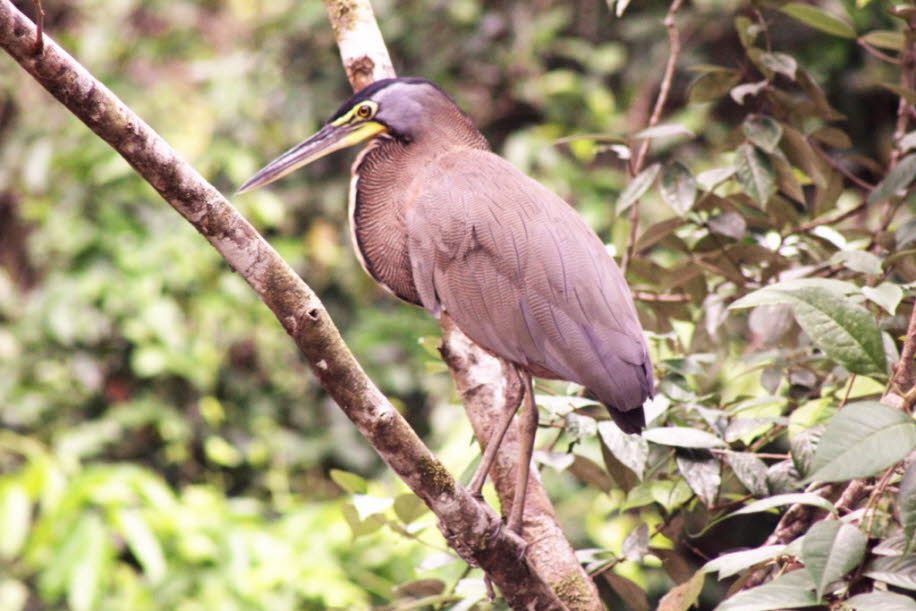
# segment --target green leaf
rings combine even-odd
[[[615,16],[621,18],[632,0],[616,0]],[[609,0],[609,7],[615,3],[614,0]]]
[[[635,434],[626,434],[610,421],[598,422],[598,431],[602,441],[613,456],[629,469],[641,480],[644,474],[649,451],[648,442],[642,436]]]
[[[661,165],[657,163],[651,165],[638,174],[621,193],[616,206],[616,214],[621,214],[638,200],[651,186],[656,179],[661,169]]]
[[[689,456],[678,454],[676,460],[678,468],[690,487],[707,507],[711,507],[716,499],[721,481],[719,462],[712,455],[702,458],[694,458]]]
[[[755,96],[767,88],[771,83],[767,80],[763,80],[752,83],[743,83],[732,88],[729,93],[730,97],[734,100],[736,104],[743,105],[747,96]]]
[[[830,259],[830,263],[841,263],[848,269],[864,274],[873,275],[880,275],[882,272],[882,259],[870,252],[859,250],[843,250],[838,252]]]
[[[755,40],[761,31],[761,27],[746,16],[737,16],[734,21],[734,28],[738,35],[742,46],[746,49],[752,48]]]
[[[882,308],[891,315],[893,316],[904,295],[903,289],[897,284],[890,282],[884,282],[876,287],[862,287],[862,292],[865,297]]]
[[[866,309],[829,291],[813,288],[807,288],[788,293],[795,298],[793,305],[796,320],[817,347],[824,351],[827,356],[853,373],[865,375],[881,375],[886,373],[886,360],[880,331],[874,318]]]
[[[894,586],[911,590],[916,590],[916,554],[910,554],[903,556],[890,556],[877,558],[869,564],[864,573],[865,576]]]
[[[903,158],[885,177],[872,191],[868,196],[867,203],[872,204],[879,203],[891,197],[908,188],[916,175],[916,154],[911,154]]]
[[[533,455],[534,460],[540,464],[547,466],[558,472],[562,472],[571,466],[575,460],[575,456],[567,452],[554,452],[543,450],[535,450]],[[583,437],[576,435],[572,436],[580,440]]]
[[[689,87],[688,98],[691,104],[709,102],[717,100],[729,92],[738,82],[740,78],[740,73],[726,69],[721,70],[706,72],[693,81]]]
[[[775,52],[777,53],[762,53],[760,56],[761,63],[767,68],[777,73],[782,74],[791,80],[795,80],[797,67],[796,60],[788,54]]]
[[[370,495],[354,494],[352,500],[358,516],[360,520],[367,520],[370,516],[383,513],[394,504],[394,499],[387,497],[378,497]]]
[[[856,38],[855,30],[846,22],[813,6],[796,2],[792,2],[783,6],[779,10],[797,20],[823,32],[840,37],[852,39]]]
[[[904,249],[916,246],[916,217],[901,224],[895,232],[895,240],[897,249]]]
[[[726,517],[731,517],[739,515],[763,512],[778,507],[788,505],[799,504],[815,506],[835,514],[837,510],[828,500],[816,494],[810,493],[789,493],[774,496],[758,500],[751,503],[742,508],[727,515]]]
[[[622,545],[622,555],[629,560],[636,562],[641,562],[644,556],[648,553],[649,539],[649,533],[648,526],[644,523],[640,523],[640,525],[628,534]]]
[[[741,240],[745,237],[747,229],[747,224],[743,216],[736,212],[726,212],[708,219],[708,225],[709,229],[714,232],[731,238],[737,241]]]
[[[911,131],[904,135],[899,141],[898,148],[904,152],[907,152],[912,149],[916,147],[916,131]]]
[[[688,611],[697,601],[704,585],[706,573],[701,570],[697,570],[689,580],[676,586],[663,596],[658,605],[657,611]]]
[[[753,199],[762,205],[766,203],[775,190],[775,179],[772,164],[766,154],[751,144],[746,143],[740,146],[736,154],[735,167],[738,180],[745,192]]]
[[[838,149],[848,149],[852,147],[852,143],[847,133],[837,128],[831,127],[823,127],[810,134],[816,139]]]
[[[240,451],[234,446],[218,435],[209,435],[204,442],[204,449],[207,459],[217,465],[227,467],[235,467],[240,465],[244,459]]]
[[[905,553],[913,548],[914,536],[916,536],[916,460],[910,462],[903,475],[899,487],[898,498],[897,502],[899,514],[904,531],[904,538],[906,542]]]
[[[399,520],[405,524],[409,524],[427,512],[428,508],[422,500],[416,495],[408,491],[397,496],[394,501],[394,510]]]
[[[757,307],[763,305],[792,304],[793,300],[788,294],[800,289],[813,288],[829,291],[841,295],[858,293],[860,288],[851,282],[820,278],[803,278],[778,282],[764,287],[746,295],[729,306],[730,309],[736,309]]]
[[[706,563],[701,570],[708,572],[719,572],[718,580],[722,580],[760,563],[768,561],[781,555],[786,546],[782,544],[778,544],[723,554]]]
[[[908,102],[912,104],[916,103],[916,90],[891,83],[881,82],[877,85],[894,93]]]
[[[361,519],[354,504],[347,503],[342,506],[341,511],[351,530],[352,536],[354,540],[362,536],[371,534],[379,530],[386,524],[383,516],[376,514],[372,514],[366,519]]]
[[[746,120],[742,125],[742,130],[749,141],[764,151],[771,154],[775,152],[782,137],[783,130],[780,124],[769,116],[757,116]]]
[[[814,581],[818,600],[823,597],[826,587],[846,574],[861,562],[864,557],[867,538],[857,527],[842,523],[837,520],[823,520],[813,525],[803,538],[800,557]]]
[[[69,607],[75,611],[88,611],[94,608],[109,555],[110,542],[101,519],[95,512],[84,514],[77,529],[80,535],[80,553],[79,560],[72,566],[67,585],[67,600]]]
[[[352,494],[365,494],[368,490],[368,485],[365,479],[356,474],[342,470],[336,469],[331,469],[329,474],[332,480],[340,486],[344,490]]]
[[[672,210],[682,217],[692,208],[696,198],[697,184],[691,172],[681,162],[674,162],[666,165],[661,177],[660,190],[663,200]]]
[[[707,432],[689,427],[659,427],[643,431],[642,435],[644,439],[662,445],[694,449],[723,447],[727,444],[715,435]]]
[[[859,594],[845,601],[845,605],[857,611],[916,611],[916,602],[913,598],[892,592],[876,590],[868,593]]]
[[[25,487],[18,483],[11,482],[4,486],[0,487],[0,534],[0,558],[11,559],[19,553],[30,531],[32,504]]]
[[[646,593],[638,584],[627,578],[616,574],[611,571],[605,571],[602,575],[609,585],[625,604],[627,608],[636,611],[649,611],[650,609]]]
[[[898,31],[880,30],[874,30],[862,36],[861,39],[866,43],[875,47],[899,51],[903,49],[904,42],[905,38],[903,33]]]
[[[152,531],[147,521],[137,509],[120,509],[116,515],[116,520],[123,535],[134,555],[140,563],[148,579],[153,583],[159,582],[165,574],[167,567],[165,557],[158,540]]]
[[[726,460],[737,478],[748,490],[753,496],[763,496],[767,494],[768,490],[766,478],[767,472],[767,465],[753,453],[732,452],[728,451],[725,456]]]
[[[812,472],[805,481],[843,481],[871,476],[905,458],[916,446],[916,424],[909,415],[877,402],[867,401],[849,404],[837,413],[828,423],[818,445],[812,464]]]
[[[823,433],[824,425],[816,425],[801,431],[791,437],[790,444],[790,453],[792,461],[798,474],[804,476],[809,473],[817,445]]]
[[[0,603],[6,611],[25,611],[27,608],[26,604],[29,600],[30,596],[29,588],[19,580],[4,576],[0,578]]]
[[[801,478],[792,460],[785,460],[770,465],[767,469],[767,485],[770,492],[775,494],[792,493],[802,487],[801,482]]]
[[[663,137],[682,136],[686,136],[693,137],[695,134],[681,124],[673,123],[666,123],[653,126],[642,130],[636,133],[634,137],[641,139],[647,139]]]
[[[658,480],[650,482],[650,490],[652,499],[668,511],[672,511],[690,499],[693,493],[686,481],[680,478],[670,480]]]
[[[815,284],[809,281],[798,288],[783,289],[794,285],[782,283],[763,288],[740,299],[731,305],[733,309],[785,303],[791,304],[797,321],[815,344],[820,349],[830,358],[854,373],[866,375],[880,375],[886,373],[886,360],[880,331],[874,318],[866,309],[844,298],[833,289],[836,285],[820,283]]]
[[[814,586],[807,571],[797,570],[792,572],[784,574],[768,583],[748,590],[741,591],[727,599],[715,608],[715,611],[766,611],[778,609],[817,606],[819,603],[814,593]]]

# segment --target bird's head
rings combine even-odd
[[[358,91],[345,102],[317,133],[271,162],[242,185],[237,193],[249,191],[269,184],[299,168],[335,151],[361,143],[384,134],[403,142],[410,142],[424,135],[448,128],[448,123],[466,117],[447,94],[432,82],[417,78],[397,78],[379,80]]]

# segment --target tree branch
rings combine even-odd
[[[501,527],[499,518],[492,510],[476,501],[452,477],[367,376],[348,349],[317,296],[223,196],[182,159],[164,140],[91,74],[45,35],[43,54],[34,55],[35,26],[7,0],[0,0],[0,44],[31,76],[131,164],[134,169],[218,250],[227,262],[249,283],[295,341],[323,388],[328,392],[390,467],[435,513],[450,542],[467,560],[482,567],[514,608],[563,609],[562,603],[523,557],[524,541]]]
[[[519,397],[521,389],[517,376],[511,375],[511,365],[488,353],[475,344],[457,328],[446,315],[441,320],[443,335],[440,350],[453,378],[478,441],[483,449],[506,406],[507,396]],[[524,515],[524,535],[529,544],[526,555],[537,571],[570,609],[603,609],[594,583],[577,559],[557,520],[553,507],[536,471],[532,469],[529,476]],[[499,496],[503,515],[510,512],[515,489],[519,450],[519,428],[517,422],[513,421],[504,438],[489,476]]]
[[[669,53],[664,72],[659,87],[659,92],[651,115],[647,127],[652,127],[658,124],[670,91],[676,66],[681,50],[680,35],[675,22],[675,17],[682,4],[683,0],[673,0],[663,22],[667,30],[669,41]],[[639,202],[635,201],[632,206],[630,213],[630,226],[627,243],[622,257],[621,268],[625,274],[630,259],[633,257],[635,248],[639,222],[638,210]],[[642,141],[632,162],[631,173],[634,177],[641,172],[650,144],[650,137]]]

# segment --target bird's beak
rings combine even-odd
[[[301,167],[340,149],[352,146],[369,139],[386,130],[386,126],[373,120],[355,125],[336,125],[332,123],[325,125],[320,131],[271,162],[248,180],[238,189],[237,194],[253,190],[271,183]]]

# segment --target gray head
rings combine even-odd
[[[406,144],[430,138],[447,138],[451,132],[477,132],[469,118],[444,90],[428,80],[417,78],[394,78],[376,81],[351,96],[316,134],[274,160],[239,188],[240,193],[266,185],[334,151],[383,135],[400,141]]]

